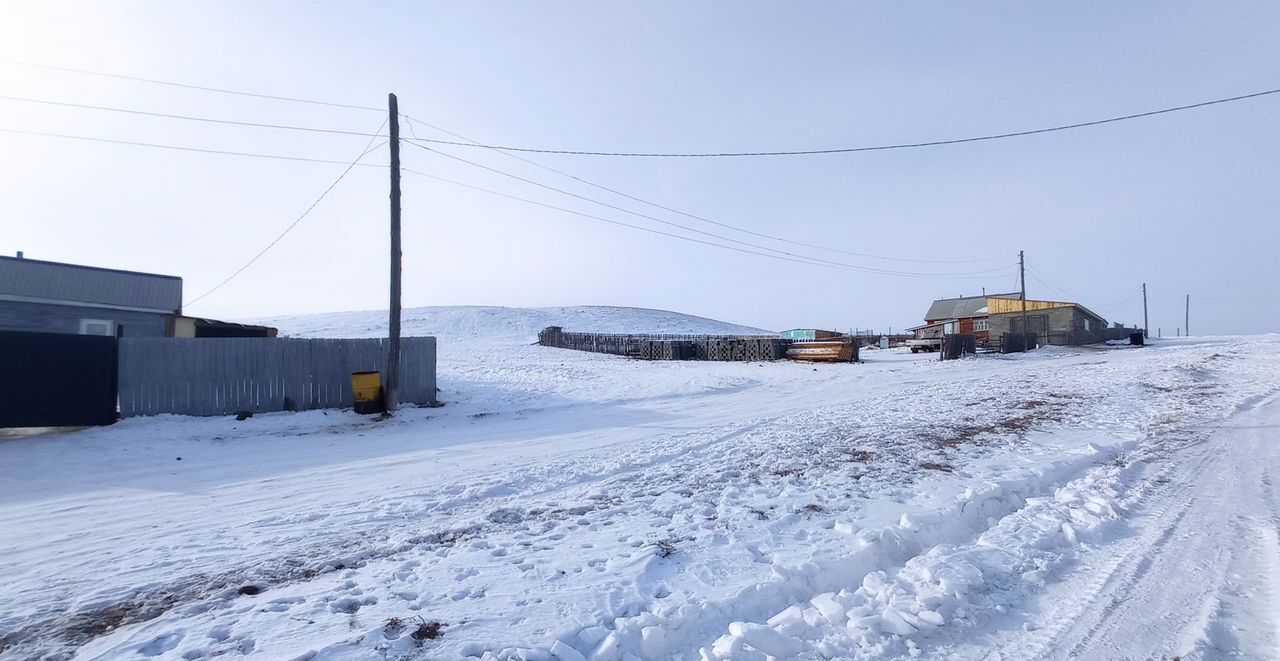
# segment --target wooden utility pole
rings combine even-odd
[[[1144,339],[1149,338],[1148,327],[1147,292],[1146,282],[1142,284],[1144,318],[1143,333]]]
[[[398,104],[395,94],[391,92],[388,96],[389,120],[390,171],[390,299],[387,360],[384,395],[387,412],[397,409],[399,370],[401,322],[401,203]]]
[[[1029,334],[1029,330],[1027,320],[1027,314],[1025,292],[1025,268],[1024,251],[1020,250],[1019,255],[1020,262],[1019,266],[1020,270],[1020,285],[1021,317],[1022,333],[1021,342],[1023,346],[1023,352],[1028,351],[1027,343],[1026,339]]]
[[[1184,328],[1186,336],[1190,337],[1189,326],[1189,294],[1187,294],[1186,297],[1185,317],[1184,324]]]

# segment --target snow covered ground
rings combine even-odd
[[[339,411],[260,415],[248,420],[159,417],[58,435],[0,441],[0,658],[191,659],[245,655],[266,659],[576,659],[953,658],[967,659],[1280,657],[1280,565],[1275,474],[1280,467],[1280,336],[1169,340],[1144,348],[1051,349],[941,363],[931,356],[870,349],[858,365],[654,363],[533,346],[537,330],[552,323],[573,330],[718,333],[756,331],[672,313],[622,308],[436,308],[406,312],[406,333],[439,335],[442,409],[407,409],[385,423]],[[347,313],[275,320],[286,334],[364,337],[381,333],[381,314]]]

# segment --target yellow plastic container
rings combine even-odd
[[[374,371],[352,373],[353,408],[356,412],[362,414],[380,413],[385,411],[385,405],[380,372]]]

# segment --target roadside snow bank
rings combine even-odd
[[[1036,570],[1013,568],[1033,566],[1042,571],[1042,548],[1070,537],[1070,545],[1076,542],[1076,529],[1089,529],[1114,512],[1105,497],[1089,492],[1090,478],[1067,482],[1134,443],[1127,442],[1105,450],[1091,445],[1091,452],[991,481],[981,481],[965,489],[952,505],[929,512],[904,514],[897,525],[861,530],[848,523],[835,522],[835,531],[848,536],[848,545],[798,563],[772,562],[774,580],[749,586],[729,598],[653,610],[601,624],[566,631],[548,648],[517,647],[485,652],[480,645],[458,651],[487,660],[557,659],[561,661],[671,658],[675,655],[706,660],[811,657],[830,658],[973,616],[1002,602],[985,596],[984,569],[991,574],[989,584]],[[992,526],[998,520],[1010,530]],[[1068,525],[1052,516],[1061,513]]]
[[[1061,565],[1075,556],[1079,544],[1118,516],[1117,503],[1128,485],[1146,466],[1138,461],[1121,468],[1109,462],[1055,490],[1051,497],[1032,497],[970,543],[938,544],[911,558],[898,571],[874,570],[844,588],[815,595],[806,602],[791,605],[767,620],[767,635],[760,630],[761,625],[736,622],[711,647],[700,650],[702,659],[760,659],[777,655],[769,650],[790,649],[789,657],[825,659],[920,653],[917,641],[946,626],[967,626],[1017,606]],[[899,541],[916,541],[938,521],[905,515],[897,528],[858,534],[863,547],[877,554],[907,546]],[[957,518],[971,523],[982,518],[966,512],[971,504],[989,502],[1001,490],[992,490],[987,498],[969,492]]]

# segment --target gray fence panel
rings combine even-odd
[[[119,397],[121,417],[170,413],[190,415],[223,415],[236,413],[347,407],[352,405],[351,372],[384,370],[387,342],[377,339],[210,338],[188,339],[157,338],[121,338],[119,358]],[[424,405],[435,403],[435,337],[402,339],[400,402]]]
[[[673,360],[678,359],[724,361],[766,361],[784,358],[792,341],[773,336],[727,335],[629,334],[588,333],[566,332],[561,327],[548,327],[539,333],[539,345],[652,360]],[[687,343],[677,350],[674,343]]]
[[[398,399],[403,403],[427,404],[435,402],[435,390],[436,386],[435,369],[436,342],[434,337],[413,337],[402,340],[402,353],[400,363],[400,380],[401,386]]]

